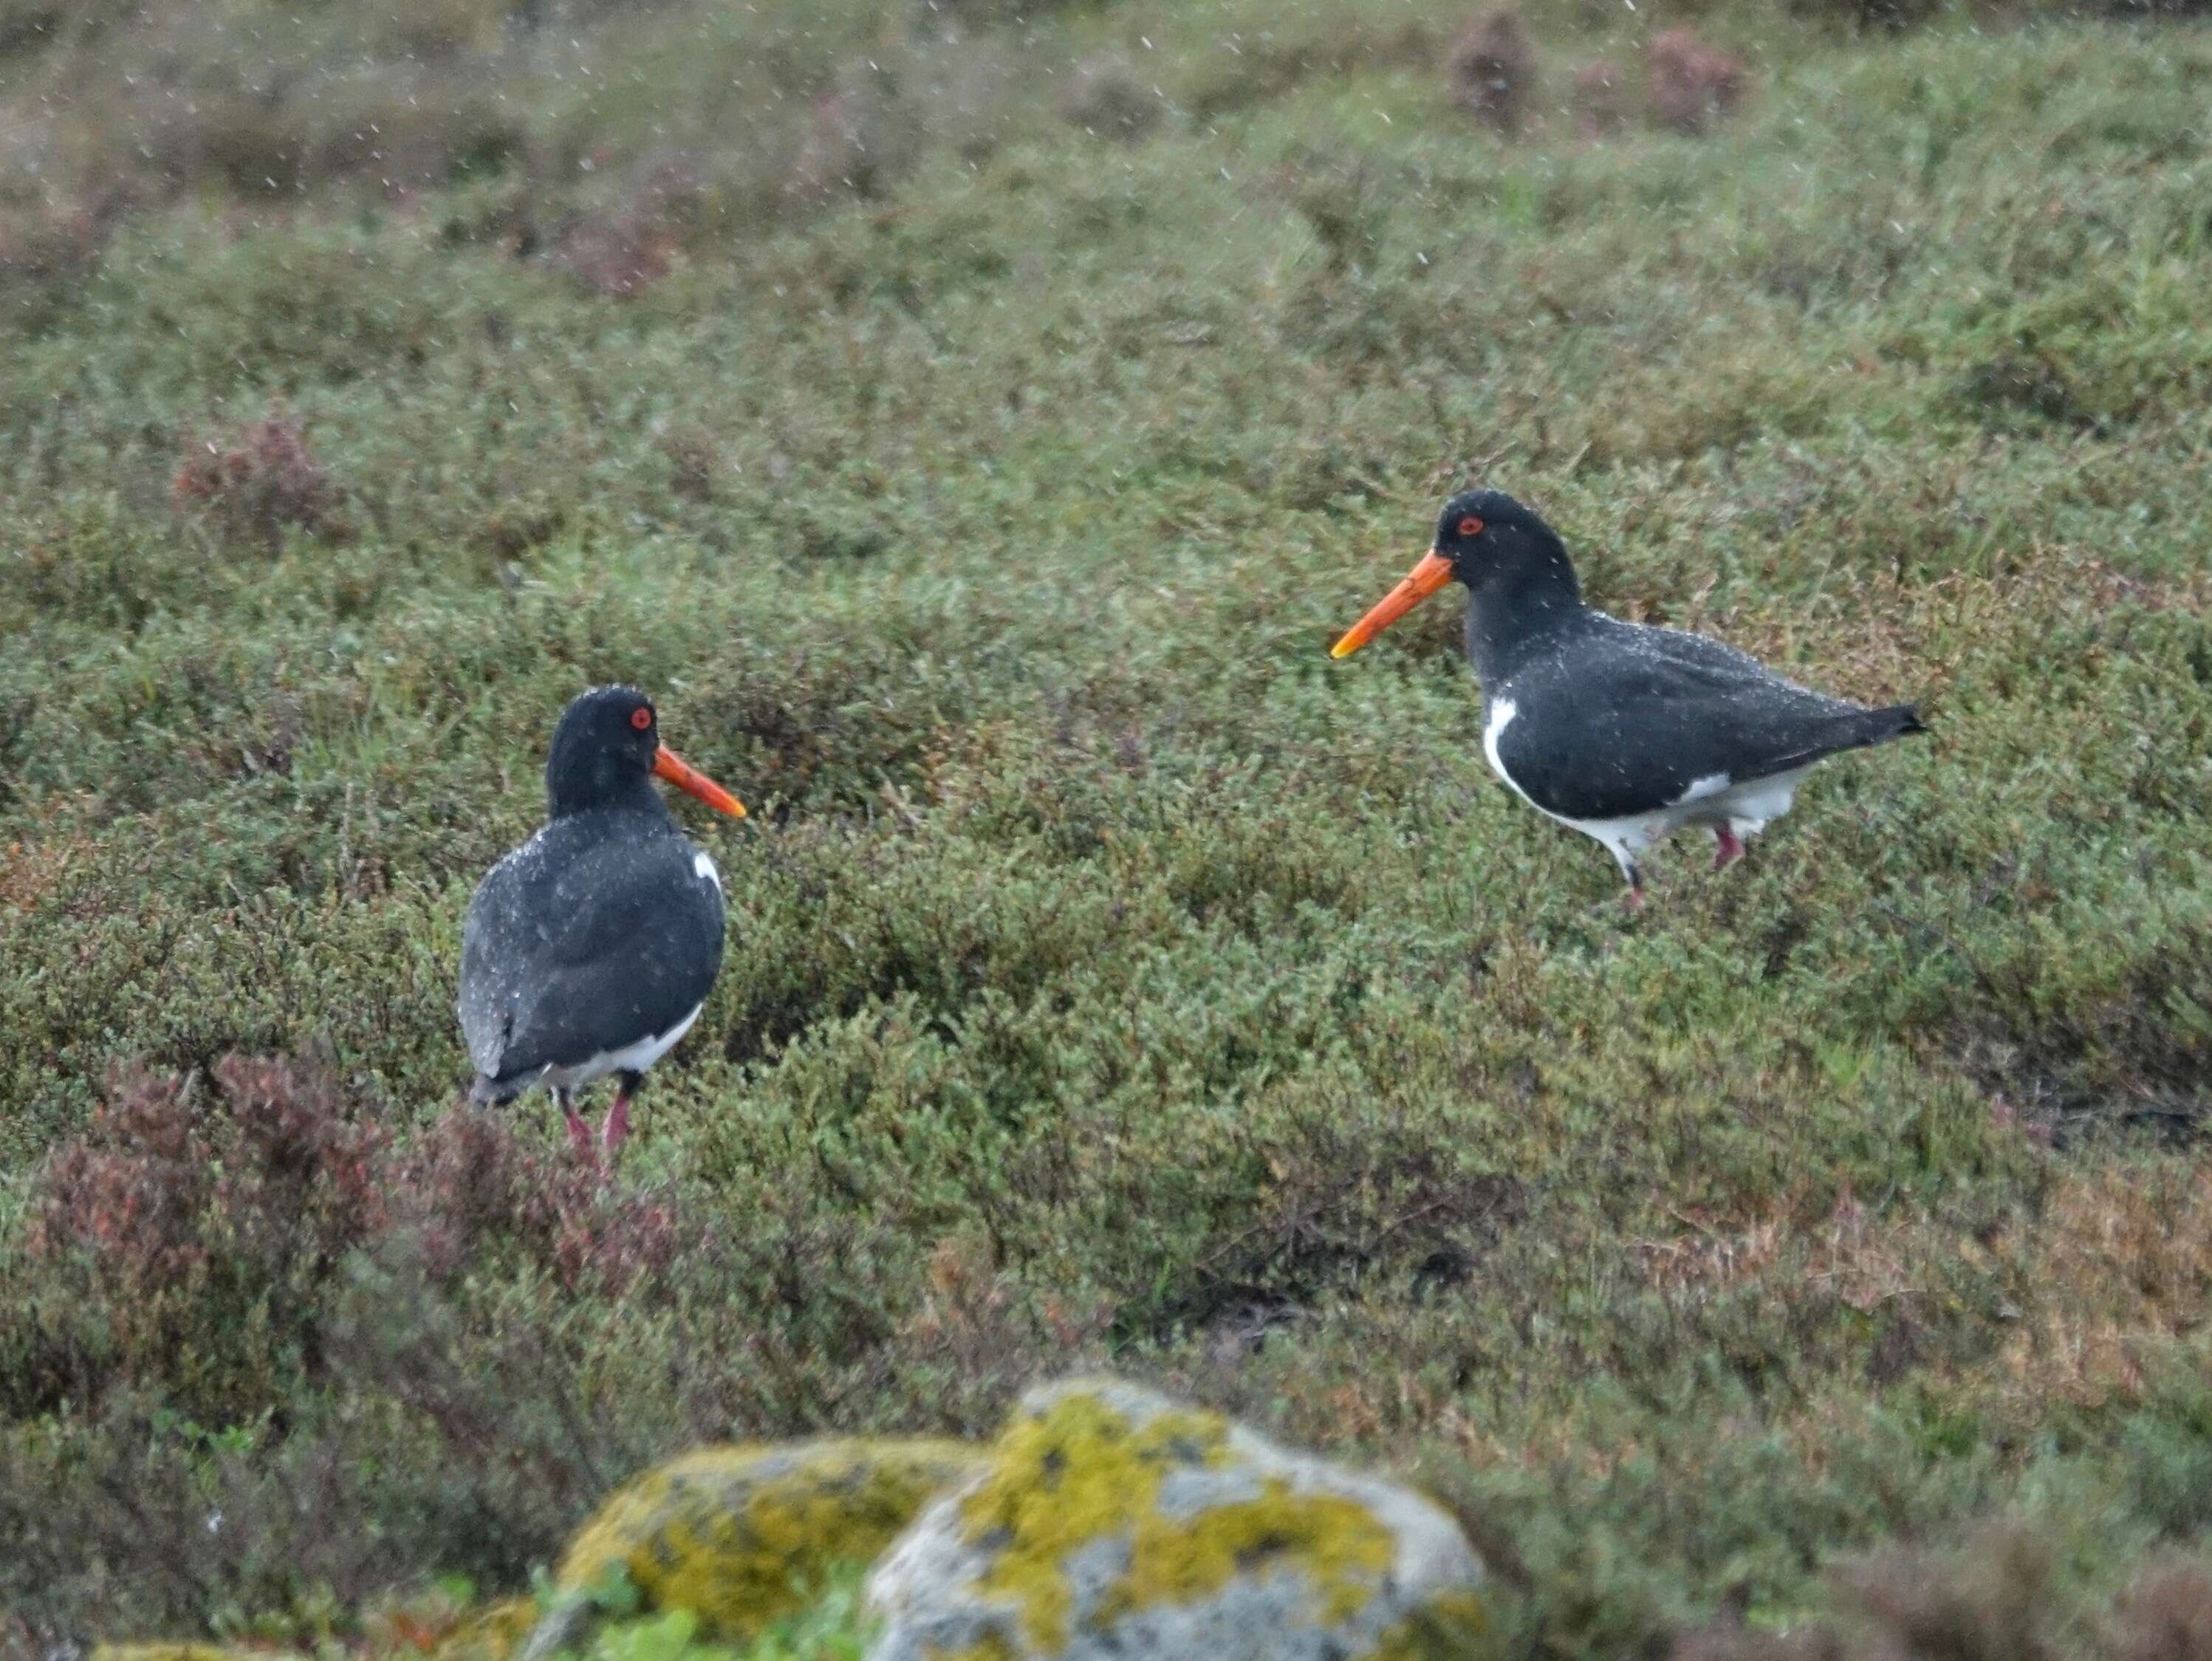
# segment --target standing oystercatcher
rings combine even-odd
[[[1622,622],[1585,605],[1563,541],[1538,515],[1502,492],[1475,490],[1451,498],[1441,514],[1433,548],[1401,583],[1336,643],[1331,655],[1341,659],[1455,579],[1469,587],[1466,646],[1484,695],[1484,749],[1493,770],[1532,806],[1602,843],[1617,859],[1635,906],[1643,901],[1638,855],[1686,824],[1708,825],[1717,837],[1717,870],[1741,855],[1745,839],[1790,810],[1796,784],[1824,757],[1926,731],[1910,704],[1870,709],[1785,681],[1743,653],[1700,635]]]
[[[686,838],[651,782],[657,774],[726,814],[744,817],[742,803],[660,745],[654,705],[637,689],[612,685],[587,691],[568,704],[554,733],[546,765],[548,823],[495,865],[477,886],[465,920],[459,1015],[477,1076],[469,1095],[476,1103],[502,1103],[539,1084],[550,1089],[564,1114],[572,1142],[588,1155],[592,1138],[571,1101],[574,1091],[611,1073],[618,1091],[601,1127],[600,1141],[611,1154],[629,1132],[629,1104],[647,1069],[684,1036],[698,1017],[722,959],[726,908],[714,861]]]

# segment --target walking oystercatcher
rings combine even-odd
[[[477,886],[465,918],[459,985],[459,1015],[477,1076],[469,1094],[476,1103],[502,1103],[539,1084],[551,1089],[579,1151],[591,1152],[591,1134],[573,1104],[573,1092],[612,1073],[618,1090],[600,1130],[600,1141],[611,1154],[629,1133],[629,1104],[647,1069],[681,1038],[698,1017],[722,961],[725,910],[719,875],[711,857],[687,839],[651,782],[656,775],[732,817],[745,814],[740,801],[660,745],[655,707],[642,692],[624,685],[588,691],[568,704],[555,730],[546,764],[548,823],[497,863]]]
[[[1336,643],[1331,655],[1342,659],[1455,579],[1469,587],[1466,646],[1484,695],[1484,750],[1493,770],[1532,806],[1604,844],[1620,863],[1634,906],[1643,900],[1638,855],[1686,824],[1708,825],[1717,837],[1717,870],[1741,855],[1745,839],[1787,812],[1807,770],[1826,756],[1926,731],[1910,704],[1871,709],[1784,680],[1741,651],[1699,635],[1620,621],[1584,605],[1564,542],[1540,517],[1501,491],[1473,490],[1451,498],[1441,513],[1433,548],[1401,583]]]

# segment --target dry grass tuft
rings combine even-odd
[[[1997,1361],[2011,1394],[2023,1404],[2057,1399],[2088,1408],[2141,1396],[2151,1345],[2197,1330],[2212,1292],[2212,1172],[2167,1166],[2153,1172],[2109,1168],[2067,1174],[2054,1186],[2042,1214],[2014,1244],[2023,1256],[2022,1279],[2040,1292],[2030,1317],[2010,1336]]]

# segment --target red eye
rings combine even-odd
[[[1457,527],[1458,534],[1463,538],[1471,538],[1480,534],[1484,527],[1484,522],[1478,517],[1470,515],[1462,519]]]
[[[639,731],[647,730],[653,723],[653,715],[649,708],[641,707],[633,711],[630,720],[632,726]]]

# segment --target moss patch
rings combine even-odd
[[[974,1469],[978,1455],[964,1445],[951,1441],[842,1439],[811,1444],[717,1446],[697,1450],[647,1472],[617,1494],[576,1536],[562,1560],[556,1581],[566,1597],[586,1598],[616,1575],[625,1578],[647,1609],[684,1609],[699,1617],[701,1636],[744,1640],[801,1606],[806,1590],[838,1566],[873,1559],[932,1494]]]

